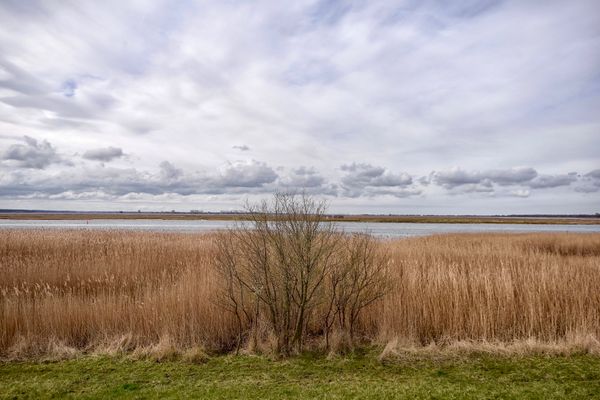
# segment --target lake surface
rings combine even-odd
[[[363,232],[368,231],[374,235],[382,237],[399,237],[422,236],[443,233],[509,232],[519,233],[534,232],[568,232],[573,233],[600,232],[600,225],[555,225],[533,224],[478,224],[430,223],[376,223],[354,222],[338,222],[337,226],[347,232]],[[234,225],[234,221],[196,220],[140,220],[118,219],[82,220],[20,220],[0,219],[0,229],[99,229],[108,230],[112,229],[125,230],[184,232],[208,232],[227,228]]]

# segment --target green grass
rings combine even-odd
[[[292,398],[347,399],[351,398],[370,399],[555,399],[600,398],[600,358],[582,355],[567,357],[526,357],[510,358],[486,356],[475,356],[438,361],[429,359],[380,363],[372,353],[331,360],[318,356],[309,355],[281,361],[273,361],[262,357],[240,356],[217,356],[201,366],[180,361],[158,362],[149,360],[135,361],[126,358],[88,357],[67,361],[41,363],[27,362],[13,362],[0,364],[0,399],[26,398],[38,399],[51,398],[134,398],[271,399]]]

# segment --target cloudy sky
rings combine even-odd
[[[125,1],[1,0],[0,5],[0,208],[99,210],[238,210],[243,200],[259,198],[275,191],[303,190],[328,199],[334,212],[431,214],[562,213],[600,213],[600,5],[597,0],[547,1],[530,0],[398,1]]]

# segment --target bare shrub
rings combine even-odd
[[[216,264],[217,270],[226,283],[222,298],[226,308],[235,314],[239,330],[237,348],[241,345],[244,326],[250,326],[250,341],[258,341],[258,328],[261,320],[266,320],[277,341],[275,352],[286,355],[294,351],[302,351],[311,318],[315,317],[318,306],[325,302],[327,277],[334,271],[338,270],[337,264],[343,261],[339,254],[343,249],[342,235],[335,230],[334,224],[326,220],[326,205],[306,195],[275,194],[271,202],[265,201],[256,206],[248,205],[247,210],[251,224],[242,224],[217,236],[217,249]]]
[[[355,338],[356,328],[360,313],[368,306],[383,297],[389,289],[389,257],[385,249],[379,246],[375,238],[367,234],[354,234],[341,239],[339,262],[335,263],[327,274],[328,298],[328,307],[324,318],[326,347],[329,348],[330,344],[329,338],[332,327],[337,333],[337,339],[336,348],[352,347]]]

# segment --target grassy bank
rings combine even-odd
[[[124,358],[90,357],[58,362],[40,363],[16,363],[0,364],[0,399],[29,398],[40,399],[62,397],[93,398],[129,398],[276,399],[336,398],[387,399],[424,399],[445,398],[468,399],[498,398],[509,399],[581,399],[600,398],[600,358],[582,355],[567,357],[506,357],[477,356],[465,358],[378,361],[371,353],[330,360],[319,356],[305,355],[282,361],[272,361],[262,357],[238,356],[219,356],[199,365],[178,361],[157,362],[149,360],[132,360]]]
[[[227,352],[235,341],[236,326],[232,316],[219,307],[215,294],[223,284],[211,268],[215,250],[211,235],[134,232],[60,231],[15,231],[0,231],[0,357],[7,359],[30,359],[50,354],[137,352],[149,354],[176,351],[202,346],[211,351]],[[358,331],[367,343],[394,344],[391,348],[422,348],[431,344],[442,347],[457,343],[492,344],[501,352],[508,347],[514,354],[547,345],[554,353],[583,351],[598,352],[600,348],[600,234],[463,234],[446,235],[379,242],[390,254],[391,290],[381,301],[368,307],[360,318]],[[319,320],[316,316],[310,328],[315,347],[320,347]],[[522,341],[531,341],[535,344],[518,347]]]

